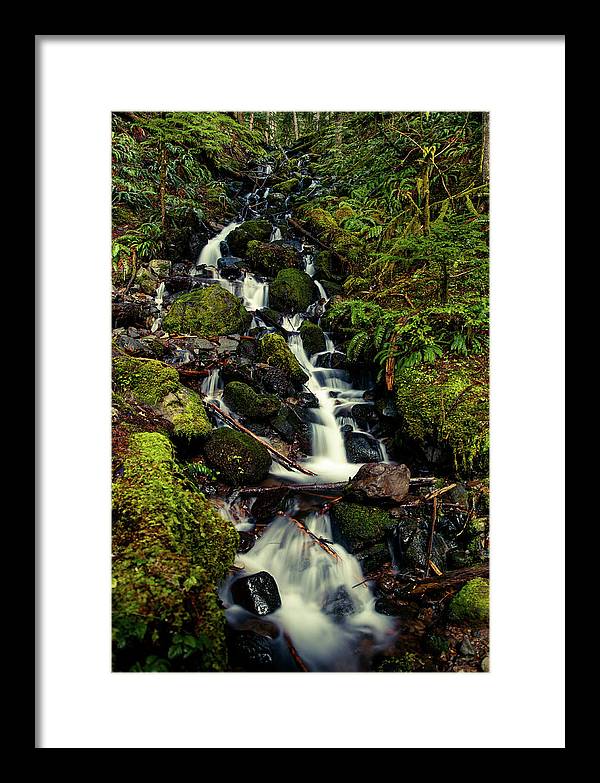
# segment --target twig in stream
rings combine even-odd
[[[425,572],[425,578],[429,577],[429,572],[431,560],[431,554],[436,521],[437,517],[437,495],[433,497],[433,503],[432,518],[428,535]]]
[[[292,657],[300,670],[304,672],[309,672],[309,669],[303,660],[300,656],[292,643],[290,636],[285,632],[284,632],[283,636]]]
[[[325,539],[320,538],[313,533],[309,529],[302,521],[292,517],[282,512],[278,512],[279,516],[284,516],[297,525],[298,528],[318,544],[323,550],[336,559],[341,561],[341,558],[338,553],[329,546]]]

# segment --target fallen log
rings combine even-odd
[[[430,591],[444,589],[444,588],[457,586],[467,582],[476,577],[489,577],[489,563],[449,572],[440,577],[417,580],[407,585],[407,594],[412,595],[420,595]]]
[[[260,495],[277,491],[284,488],[290,491],[298,493],[303,493],[318,494],[321,490],[338,492],[343,490],[348,484],[350,480],[345,482],[329,482],[309,484],[281,483],[276,485],[261,487],[242,487],[239,491],[239,495]],[[432,483],[438,479],[431,479],[411,478],[410,483],[417,486]],[[415,502],[413,497],[407,505],[417,505],[426,498],[420,498]]]
[[[266,448],[271,454],[274,460],[288,469],[295,470],[306,475],[314,476],[316,474],[304,468],[297,463],[286,457],[265,441],[257,436],[250,430],[220,409],[217,405],[204,399],[204,404],[216,413],[220,417],[234,428],[249,436]]]

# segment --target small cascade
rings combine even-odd
[[[274,227],[274,228],[271,235],[270,240],[272,242],[278,241],[282,239],[282,236],[281,231],[279,227]]]
[[[296,512],[292,510],[292,517],[283,514],[272,521],[251,551],[238,557],[238,565],[248,574],[266,571],[274,577],[281,597],[282,607],[267,616],[269,621],[275,623],[281,632],[274,643],[279,646],[281,657],[285,657],[284,632],[290,637],[299,655],[312,671],[356,671],[362,667],[361,653],[366,659],[387,643],[394,632],[394,620],[375,611],[375,600],[366,584],[358,561],[340,545],[328,543],[329,552],[324,549],[291,519]],[[333,541],[329,514],[311,513],[302,521],[314,535],[328,542]],[[238,625],[254,617],[243,608],[232,603],[230,588],[232,577],[222,586],[221,597],[227,607],[226,614],[231,624]]]
[[[165,283],[161,282],[157,288],[156,294],[154,299],[156,307],[158,311],[158,315],[152,324],[151,328],[151,332],[154,333],[160,328],[162,320],[162,312],[164,299],[165,287]]]
[[[221,244],[231,232],[242,223],[237,222],[232,222],[226,226],[212,239],[203,247],[197,262],[196,267],[206,266],[216,269],[218,259],[222,256],[221,249]]]

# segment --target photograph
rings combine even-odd
[[[490,670],[489,619],[490,506],[489,467],[489,222],[494,116],[481,111],[142,111],[112,111],[111,174],[111,292],[112,430],[112,672],[131,673],[469,673],[487,676]]]

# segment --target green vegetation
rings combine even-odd
[[[249,247],[249,243],[253,241],[257,242],[265,243],[269,241],[272,230],[272,224],[267,220],[247,220],[231,232],[227,238],[227,243],[232,255],[237,256],[245,257]]]
[[[450,603],[449,613],[450,619],[460,622],[487,622],[489,618],[489,584],[488,580],[481,578],[475,578],[466,583],[454,597]]]
[[[300,255],[292,247],[271,243],[273,244],[252,240],[247,244],[246,257],[252,269],[267,275],[276,275],[281,269],[298,267],[301,263]]]
[[[161,433],[136,433],[131,435],[123,461],[123,473],[113,486],[113,669],[118,671],[189,670],[221,670],[225,667],[224,618],[219,608],[216,586],[226,573],[234,559],[239,537],[233,526],[214,511],[201,493],[191,486],[173,457],[173,447]]]

